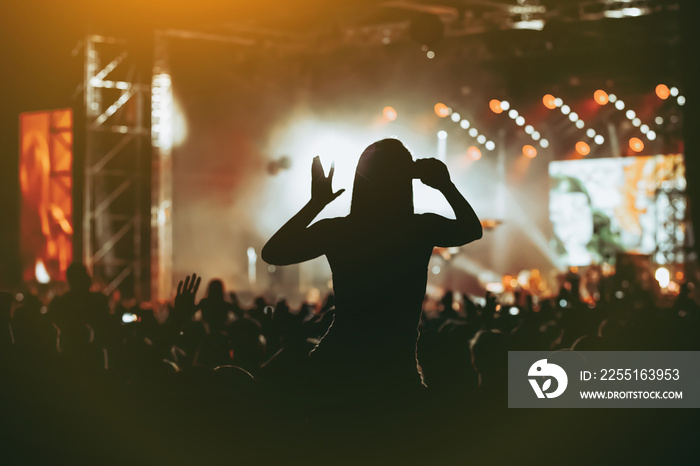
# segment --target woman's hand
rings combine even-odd
[[[314,203],[325,206],[331,202],[346,190],[342,189],[334,193],[332,189],[332,180],[334,172],[334,165],[331,166],[328,177],[325,176],[322,164],[319,157],[317,156],[313,159],[312,166],[312,176],[311,199]]]
[[[439,160],[434,158],[428,159],[419,159],[415,161],[415,177],[425,184],[435,189],[442,190],[450,186],[451,184],[450,176],[447,168],[445,164]]]

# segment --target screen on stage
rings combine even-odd
[[[562,265],[579,266],[612,261],[618,252],[653,254],[668,215],[669,191],[684,191],[685,185],[683,158],[681,154],[667,155],[559,161],[549,163],[550,188],[549,210],[553,233],[553,246]],[[685,210],[685,199],[672,201],[683,205],[674,205],[673,208]]]

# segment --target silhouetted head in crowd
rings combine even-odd
[[[91,278],[87,271],[86,267],[81,263],[77,263],[73,262],[68,268],[66,274],[67,280],[71,291],[78,292],[88,292],[91,285]]]
[[[213,301],[224,301],[224,286],[222,281],[218,279],[212,279],[209,283],[207,290],[207,298]]]
[[[496,329],[490,330],[479,330],[470,341],[471,358],[473,367],[479,374],[479,382],[480,386],[490,386],[495,382],[501,380],[507,376],[508,352],[508,342],[507,335]]]
[[[413,214],[413,192],[412,188],[413,170],[413,160],[411,154],[398,139],[385,139],[374,143],[365,149],[360,158],[357,167],[354,182],[351,209],[351,216],[375,217],[382,216],[405,216]]]

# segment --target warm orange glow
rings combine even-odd
[[[555,98],[554,96],[550,94],[546,94],[543,98],[543,103],[548,109],[552,109],[556,108]]]
[[[684,278],[684,273],[681,271],[677,271],[675,275],[677,280],[682,281]]]
[[[629,145],[631,149],[635,152],[641,152],[644,148],[644,143],[638,138],[634,137],[629,140]]]
[[[670,96],[670,91],[667,85],[663,84],[659,84],[658,86],[657,84],[655,91],[657,95],[660,99],[665,100]]]
[[[384,118],[388,121],[392,121],[396,120],[397,116],[397,112],[394,108],[390,106],[386,106],[383,110],[383,114]]]
[[[537,151],[535,147],[531,145],[525,145],[522,150],[523,154],[524,155],[529,158],[535,158],[537,154]]]
[[[603,90],[600,90],[600,89],[595,91],[594,96],[594,100],[600,105],[605,105],[609,102],[609,98],[608,93]]]
[[[499,114],[503,112],[500,101],[496,99],[492,99],[489,103],[490,108],[494,113]]]
[[[480,159],[482,155],[480,149],[474,146],[470,146],[467,151],[467,156],[471,159],[475,161]]]
[[[577,142],[575,147],[578,154],[585,156],[589,154],[590,152],[590,147],[586,142],[580,141],[578,142]]]
[[[449,108],[444,104],[442,103],[438,103],[434,106],[434,110],[437,115],[442,118],[449,116],[450,112]]]

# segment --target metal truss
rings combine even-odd
[[[84,41],[85,63],[83,89],[86,131],[84,174],[83,257],[86,266],[96,281],[102,284],[106,293],[119,289],[142,299],[142,208],[143,162],[150,148],[147,140],[150,130],[144,111],[144,106],[150,94],[150,85],[137,83],[138,73],[136,64],[131,60],[124,40],[90,34]]]
[[[658,264],[683,264],[686,259],[686,244],[690,237],[687,231],[688,209],[685,188],[685,172],[682,155],[675,155],[670,157],[671,161],[668,167],[663,167],[657,171],[657,188],[655,192],[655,212],[657,228],[655,234],[656,244],[653,259]]]

